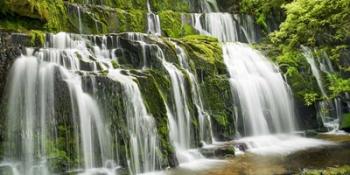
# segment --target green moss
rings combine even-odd
[[[209,110],[208,111],[212,119],[214,130],[216,131],[220,138],[229,138],[235,134],[235,125],[233,120],[234,108],[233,110],[234,105],[233,103],[231,89],[230,84],[226,76],[212,76],[214,77],[209,77],[200,85],[204,95],[203,100],[205,104],[205,108]]]
[[[137,76],[141,88],[140,88],[148,111],[152,114],[155,119],[158,133],[160,137],[160,141],[161,151],[163,159],[167,159],[171,157],[169,157],[174,151],[169,139],[169,132],[167,110],[165,104],[166,102],[164,92],[168,90],[170,85],[168,78],[158,72],[149,69],[145,76]]]
[[[30,33],[31,37],[31,43],[36,46],[44,46],[46,39],[46,34],[41,31],[36,30],[32,30]]]
[[[196,58],[198,58],[202,59],[208,63],[213,64],[218,61],[222,61],[223,60],[222,55],[222,49],[217,39],[209,36],[199,35],[191,35],[185,37],[181,39],[185,44],[186,47],[189,53],[194,54]]]
[[[137,10],[125,11],[120,9],[116,9],[116,14],[118,22],[118,32],[144,32],[146,27],[146,12],[144,11]]]
[[[153,11],[171,10],[181,12],[189,12],[189,2],[185,0],[161,0],[163,1],[155,0],[150,0],[151,7]]]
[[[113,60],[111,61],[113,68],[117,69],[119,66],[118,62],[115,60]]]
[[[350,113],[347,113],[343,115],[342,118],[341,125],[341,129],[345,129],[350,130]]]
[[[195,31],[191,25],[186,24],[182,24],[182,15],[181,13],[168,10],[164,11],[162,11],[158,14],[160,18],[161,25],[162,31],[165,35],[166,36],[170,37],[177,38],[184,36],[195,34]]]
[[[346,166],[335,167],[331,167],[323,170],[305,170],[301,173],[299,174],[302,175],[346,175],[350,174],[350,166],[346,165]]]
[[[45,29],[48,31],[66,31],[66,23],[65,23],[67,19],[66,10],[64,6],[63,0],[9,0],[5,0],[3,9],[2,11],[6,14],[15,14],[21,17],[26,17],[40,20],[45,22]]]

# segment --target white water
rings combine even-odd
[[[233,16],[231,14],[227,13],[206,13],[204,14],[192,14],[192,24],[201,34],[214,36],[218,38],[220,41],[225,42],[234,41],[238,41],[238,37],[237,26],[236,22],[233,20]],[[204,18],[204,25],[202,25],[201,20],[201,18]]]
[[[194,158],[188,154],[187,150],[191,149],[191,136],[193,136],[191,133],[191,117],[188,106],[187,102],[188,102],[187,92],[185,86],[185,79],[183,73],[173,64],[165,60],[164,55],[161,49],[159,47],[159,56],[161,59],[164,67],[168,73],[170,77],[172,88],[172,95],[174,102],[173,106],[170,106],[168,110],[168,118],[170,127],[170,131],[169,135],[171,140],[174,145],[176,152],[177,159],[181,163],[190,161]]]
[[[82,25],[81,12],[80,7],[81,6],[77,5],[78,20],[79,26],[79,33],[82,33]]]
[[[327,97],[326,91],[325,91],[323,83],[321,76],[321,74],[317,65],[316,66],[316,61],[313,55],[313,53],[310,48],[303,46],[302,45],[303,54],[307,61],[311,67],[312,73],[316,79],[320,90],[323,96],[323,97]]]
[[[212,11],[218,12],[219,10],[216,0],[200,0],[200,1],[202,12],[214,12]]]
[[[342,115],[342,111],[341,100],[336,98],[332,101],[328,100],[319,101],[317,105],[318,109],[318,114],[321,119],[322,119],[323,125],[327,128],[329,132],[334,134],[335,133],[339,132],[339,128],[340,122]],[[310,66],[313,75],[316,79],[319,88],[321,92],[323,97],[327,98],[328,96],[326,92],[321,74],[321,70],[326,73],[333,73],[334,71],[333,67],[330,60],[329,60],[328,56],[324,51],[322,54],[322,61],[324,62],[318,61],[320,62],[319,66],[318,66],[316,58],[318,59],[320,58],[315,57],[314,54],[310,48],[303,46],[302,47],[303,54]]]
[[[281,75],[277,67],[271,63],[268,59],[258,52],[246,45],[237,43],[226,43],[223,47],[224,60],[230,74],[230,80],[233,90],[238,96],[244,121],[244,135],[249,136],[264,135],[274,133],[291,132],[296,130],[296,125],[294,113],[294,107],[291,94],[290,94],[288,86]]]
[[[233,98],[238,97],[240,110],[240,114],[235,116],[237,118],[242,115],[244,126],[244,133],[236,133],[246,136],[256,136],[241,139],[242,142],[247,142],[248,147],[248,151],[272,153],[273,150],[283,153],[326,144],[321,141],[297,137],[289,134],[297,129],[297,125],[294,113],[294,106],[293,97],[287,84],[284,80],[277,67],[260,53],[246,45],[238,43],[228,43],[226,42],[242,41],[241,33],[249,44],[258,41],[257,35],[252,17],[246,16],[241,17],[237,15],[232,16],[231,14],[219,13],[217,10],[209,9],[207,14],[193,14],[191,24],[202,34],[217,37],[223,44],[223,50],[224,60],[230,75],[230,83],[234,94]],[[284,137],[273,135],[274,134],[285,133]],[[292,147],[289,145],[296,142],[299,146]]]
[[[59,72],[59,74],[66,83],[70,91],[71,105],[73,112],[72,117],[79,129],[75,131],[75,135],[79,140],[76,142],[81,144],[76,146],[78,155],[83,158],[82,164],[84,169],[89,169],[94,167],[111,159],[112,153],[109,134],[104,128],[103,119],[96,103],[91,96],[82,91],[81,81],[80,77],[70,71],[66,68],[54,61],[61,61],[59,51],[55,49],[43,49],[34,55],[29,51],[27,56],[23,56],[15,61],[11,74],[11,82],[10,86],[8,120],[7,123],[8,128],[7,147],[6,151],[8,154],[5,159],[10,162],[18,163],[21,174],[36,175],[40,174],[44,175],[49,174],[47,163],[47,153],[53,148],[47,146],[48,140],[55,144],[57,131],[56,126],[55,110],[54,103],[56,95],[54,86],[56,72]],[[14,133],[22,133],[19,138]],[[67,62],[71,65],[77,65],[77,63]],[[16,121],[22,121],[19,125]],[[12,147],[16,145],[15,149]],[[19,119],[24,118],[24,120]]]
[[[198,13],[191,14],[192,18],[191,19],[191,24],[200,34],[213,36],[217,38],[222,42],[229,42],[242,41],[250,43],[254,43],[258,40],[256,31],[254,19],[250,16],[246,15],[242,16],[238,15],[234,15],[227,13],[212,12],[210,13],[206,13],[202,14]]]
[[[152,12],[151,7],[149,1],[150,0],[147,0],[147,7],[148,11],[147,16],[148,26],[147,33],[156,35],[157,36],[161,36],[161,30],[160,19],[158,15]]]
[[[48,153],[53,151],[57,136],[57,128],[55,102],[57,96],[55,83],[62,80],[68,87],[70,99],[67,99],[72,111],[68,119],[74,122],[74,134],[75,140],[74,151],[80,161],[79,166],[71,170],[86,175],[92,175],[98,173],[102,173],[110,175],[117,173],[118,165],[118,157],[115,157],[117,151],[112,148],[112,138],[117,136],[110,133],[109,127],[95,99],[96,83],[94,78],[90,77],[94,96],[89,94],[83,90],[84,84],[82,80],[82,75],[89,76],[86,71],[95,72],[112,68],[113,50],[107,50],[107,37],[102,37],[102,42],[100,47],[78,35],[71,35],[63,33],[49,36],[48,46],[35,52],[29,48],[26,54],[16,60],[11,70],[8,101],[7,134],[5,145],[5,157],[3,166],[12,168],[13,173],[31,175],[44,175],[53,174],[48,165]],[[159,168],[160,156],[156,155],[158,150],[158,139],[154,122],[152,116],[148,115],[138,86],[130,76],[123,75],[118,71],[110,70],[109,77],[114,80],[120,82],[124,90],[126,114],[130,137],[130,144],[129,171],[134,174],[144,172],[149,172]],[[48,141],[52,142],[48,146]]]
[[[286,155],[293,153],[297,151],[304,150],[317,146],[325,146],[334,145],[335,143],[327,141],[316,139],[307,138],[295,135],[290,135],[281,134],[277,135],[269,135],[263,136],[247,137],[240,139],[234,142],[240,143],[240,142],[245,144],[248,148],[248,152],[249,152],[262,155],[269,155],[273,154]]]
[[[126,97],[125,106],[127,107],[126,112],[128,127],[129,128],[131,151],[131,167],[133,167],[132,174],[138,174],[142,172],[150,172],[155,170],[161,167],[156,167],[160,161],[158,155],[156,155],[156,151],[159,151],[158,144],[158,138],[154,120],[153,117],[148,114],[144,103],[142,97],[140,90],[138,86],[133,79],[133,77],[122,74],[120,70],[110,70],[108,76],[112,79],[121,83],[124,92],[123,92]]]
[[[188,75],[191,86],[191,90],[192,100],[197,109],[198,113],[199,127],[199,131],[200,139],[205,145],[208,141],[208,143],[212,143],[214,140],[212,130],[211,120],[209,114],[205,111],[201,95],[202,95],[200,89],[198,81],[195,75],[191,72],[190,67],[188,61],[187,55],[184,49],[182,48],[174,42],[173,44],[174,44],[176,49],[178,60],[182,69],[184,69],[187,74]]]

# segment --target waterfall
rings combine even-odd
[[[240,41],[244,42],[253,43],[258,41],[258,35],[256,29],[255,23],[252,17],[247,15],[234,15],[227,13],[212,12],[210,13],[206,13],[202,14],[198,13],[191,14],[191,25],[201,34],[206,35],[213,36],[217,38],[222,42],[231,42]]]
[[[80,33],[84,32],[82,30],[82,26],[81,13],[79,5],[77,5],[78,20],[79,24],[79,33]]]
[[[310,48],[308,48],[304,46],[302,46],[303,54],[307,61],[311,67],[312,73],[316,79],[318,84],[319,88],[320,89],[323,96],[323,97],[327,97],[326,91],[325,91],[323,83],[321,76],[321,74],[317,65],[316,66],[316,61]]]
[[[288,133],[296,130],[293,101],[288,86],[284,80],[277,67],[261,54],[248,46],[243,44],[226,43],[223,47],[224,60],[230,75],[230,81],[234,91],[238,97],[244,121],[244,129],[245,135],[251,136],[271,134],[272,133]]]
[[[160,20],[158,15],[152,12],[151,7],[149,1],[150,0],[147,0],[147,7],[148,11],[147,16],[148,26],[147,33],[157,35],[155,36],[159,36],[161,35],[161,31]]]
[[[323,125],[331,132],[335,132],[339,131],[340,120],[342,116],[342,111],[341,100],[337,98],[336,97],[333,101],[329,100],[326,99],[319,102],[317,102],[317,106],[318,116],[322,121]],[[324,87],[324,86],[321,74],[321,70],[326,73],[333,73],[334,71],[333,67],[329,59],[327,54],[324,52],[322,53],[323,59],[323,63],[319,60],[320,63],[318,67],[316,58],[313,53],[311,49],[305,46],[301,46],[303,54],[311,68],[312,74],[315,78],[317,82],[319,88],[322,94],[322,97],[328,98],[328,96]]]
[[[75,134],[77,141],[76,151],[82,160],[82,168],[87,170],[102,165],[106,162],[112,159],[112,153],[109,133],[105,129],[103,118],[95,101],[90,95],[83,91],[81,77],[73,72],[80,69],[75,53],[68,49],[64,43],[60,43],[57,48],[44,48],[34,53],[28,49],[27,54],[16,60],[11,71],[9,91],[9,103],[7,131],[8,135],[5,148],[7,153],[8,161],[19,163],[19,172],[31,175],[42,174],[49,174],[47,163],[49,149],[54,149],[46,144],[49,141],[56,142],[57,128],[57,120],[55,104],[56,92],[55,82],[59,77],[67,84],[70,94],[72,115],[72,119],[77,127]],[[57,35],[53,42],[58,43],[67,39],[65,35]],[[22,134],[17,137],[15,133]],[[18,125],[17,121],[22,121]],[[68,41],[71,45],[73,42]],[[64,55],[68,57],[61,57]]]
[[[191,88],[192,100],[197,109],[198,113],[199,125],[199,130],[200,140],[205,144],[206,142],[211,143],[214,141],[212,130],[211,120],[209,114],[205,111],[201,95],[201,93],[198,81],[195,75],[191,72],[190,67],[188,61],[187,55],[184,49],[177,44],[178,43],[172,42],[175,46],[177,54],[178,60],[182,69],[184,69],[188,76],[191,84]],[[207,130],[205,129],[209,129],[209,131]]]
[[[165,60],[163,52],[160,47],[158,49],[158,55],[161,60],[164,67],[168,73],[170,77],[172,88],[172,95],[174,102],[173,106],[168,107],[168,117],[170,128],[170,138],[174,145],[176,152],[177,158],[180,163],[191,161],[194,158],[189,154],[188,150],[191,149],[191,136],[194,136],[191,133],[191,117],[189,109],[187,102],[188,102],[187,92],[185,86],[185,78],[182,72],[173,64]]]
[[[160,161],[157,131],[153,117],[148,114],[138,85],[131,76],[124,75],[121,70],[112,70],[112,61],[116,60],[112,49],[107,48],[107,36],[99,37],[100,45],[95,44],[98,38],[62,33],[48,36],[46,47],[36,50],[28,48],[26,54],[17,59],[12,67],[9,79],[7,105],[8,105],[6,139],[4,143],[5,153],[4,163],[0,165],[12,168],[14,173],[33,175],[47,175],[56,173],[48,163],[52,160],[51,153],[57,149],[56,144],[59,140],[59,135],[62,135],[59,123],[63,120],[69,122],[64,125],[71,125],[73,131],[72,135],[73,145],[69,148],[74,152],[78,165],[69,167],[69,171],[78,172],[85,175],[102,174],[115,175],[119,166],[119,151],[112,147],[113,143],[118,133],[111,133],[111,129],[105,115],[109,111],[103,111],[98,102],[97,83],[95,77],[101,71],[109,71],[108,77],[115,82],[119,82],[123,90],[121,95],[124,100],[126,122],[130,138],[129,144],[130,148],[123,156],[127,157],[129,166],[129,173],[136,174],[154,171],[160,168]],[[57,84],[64,84],[67,88],[67,100],[63,102],[60,92],[65,91]],[[62,103],[66,103],[68,112],[60,113]],[[88,83],[92,86],[88,91]],[[111,45],[118,45],[118,41]],[[112,43],[115,39],[109,38]]]
[[[200,0],[200,2],[201,8],[203,12],[208,12],[219,11],[219,10],[216,0]]]
[[[125,106],[127,107],[126,112],[128,127],[129,128],[131,151],[131,166],[135,169],[131,172],[134,174],[138,174],[144,172],[150,172],[155,171],[160,161],[155,152],[159,150],[158,145],[158,138],[154,120],[153,121],[153,117],[148,114],[139,88],[131,76],[123,75],[120,70],[110,70],[108,76],[114,80],[120,82],[122,86],[126,97]]]

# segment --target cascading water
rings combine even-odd
[[[172,88],[172,96],[174,101],[174,105],[169,107],[168,116],[170,131],[169,135],[173,143],[176,150],[177,158],[180,163],[187,162],[192,161],[190,160],[196,159],[188,152],[191,148],[191,117],[187,103],[188,99],[186,90],[185,85],[185,79],[183,74],[176,66],[171,63],[166,61],[162,50],[158,47],[158,56],[161,60],[164,67],[168,73],[170,77]],[[199,154],[197,157],[198,158],[202,157]]]
[[[155,171],[160,162],[159,157],[161,157],[156,155],[156,151],[159,151],[158,144],[158,138],[153,117],[148,114],[144,103],[141,94],[140,89],[131,76],[123,75],[120,70],[110,70],[108,76],[114,80],[120,82],[123,88],[126,97],[125,106],[127,107],[126,112],[127,119],[130,137],[131,153],[131,167],[133,167],[132,174],[138,174],[144,172],[150,172]]]
[[[245,41],[243,42],[253,43],[258,41],[258,35],[256,31],[256,26],[252,17],[247,15],[243,16],[238,15],[234,15],[227,13],[212,12],[210,13],[206,13],[202,14],[198,13],[191,14],[191,24],[200,34],[213,36],[218,38],[219,41],[226,42]]]
[[[240,43],[227,43],[230,42],[240,41],[252,43],[258,39],[253,20],[250,18],[242,18],[237,15],[233,16],[229,14],[208,11],[210,12],[204,15],[204,27],[201,19],[201,15],[194,14],[192,18],[192,25],[202,34],[210,35],[218,38],[223,44],[223,53],[224,61],[229,72],[232,91],[234,98],[238,98],[239,113],[237,117],[243,117],[243,136],[254,136],[247,138],[242,138],[236,142],[244,142],[247,146],[249,151],[258,152],[269,152],[269,150],[279,148],[281,154],[285,150],[289,152],[308,147],[325,143],[315,140],[310,140],[294,136],[288,135],[281,137],[270,135],[284,133],[289,134],[297,130],[297,125],[294,113],[294,106],[293,97],[287,84],[284,80],[277,67],[261,54],[248,46]],[[298,146],[292,148],[285,143],[292,140],[298,141]]]
[[[224,45],[223,52],[225,64],[226,64],[230,74],[230,81],[234,91],[238,96],[242,113],[244,120],[244,131],[247,136],[265,135],[273,133],[280,133],[284,132],[288,133],[296,130],[293,103],[291,94],[290,94],[288,86],[283,79],[277,67],[261,54],[244,44],[238,44],[228,43]]]
[[[79,33],[82,33],[82,22],[81,15],[81,11],[79,6],[77,6],[78,19],[79,27]]]
[[[100,47],[80,35],[60,34],[50,36],[46,47],[38,50],[27,49],[27,54],[17,59],[12,68],[8,88],[9,94],[8,98],[7,135],[4,146],[6,154],[2,166],[10,167],[15,174],[38,175],[47,175],[56,173],[49,164],[52,152],[56,150],[55,143],[59,140],[58,135],[62,134],[59,128],[59,110],[56,103],[60,103],[57,83],[62,82],[67,86],[68,94],[70,99],[67,120],[71,122],[65,124],[72,125],[74,142],[72,150],[78,165],[70,167],[69,171],[85,175],[100,174],[116,175],[118,167],[118,150],[114,150],[112,140],[117,137],[116,133],[111,134],[111,128],[106,122],[106,118],[98,103],[94,98],[98,96],[95,77],[89,74],[97,74],[101,71],[109,70],[108,78],[120,83],[123,89],[124,106],[126,111],[128,130],[130,137],[130,151],[127,155],[130,173],[135,174],[153,171],[160,168],[159,164],[157,131],[152,116],[148,115],[138,85],[134,82],[132,77],[122,74],[120,70],[112,70],[112,62],[115,58],[112,50],[107,49],[107,36],[101,37]],[[86,84],[92,84],[91,95],[86,90]]]
[[[72,114],[72,118],[76,127],[75,134],[77,139],[76,151],[82,160],[81,164],[83,169],[92,169],[113,159],[109,134],[104,128],[104,124],[103,119],[96,103],[92,97],[83,91],[81,78],[72,71],[80,71],[78,54],[84,55],[86,50],[78,50],[82,43],[71,41],[67,35],[63,34],[59,34],[53,37],[53,48],[44,48],[36,52],[27,51],[27,55],[22,57],[17,60],[12,68],[9,100],[8,121],[7,133],[9,134],[6,144],[8,161],[18,163],[19,172],[31,175],[38,174],[49,174],[47,163],[49,149],[53,149],[47,146],[47,141],[52,141],[54,145],[56,140],[57,130],[55,113],[56,111],[54,102],[56,96],[54,84],[58,74],[67,85],[70,93]],[[12,134],[17,132],[22,134],[18,137]],[[23,121],[19,125],[15,121]],[[67,46],[69,42],[71,49]]]
[[[216,0],[200,0],[200,5],[203,12],[206,12],[219,11],[219,10]]]
[[[277,67],[273,64],[265,57],[257,51],[244,44],[238,43],[224,43],[223,50],[224,60],[230,75],[230,81],[234,97],[238,97],[240,111],[240,115],[243,119],[244,131],[243,136],[250,136],[236,140],[237,143],[242,143],[246,145],[248,149],[247,151],[259,154],[288,154],[302,149],[306,149],[311,147],[331,144],[332,143],[314,139],[310,139],[292,135],[297,129],[297,123],[294,114],[294,106],[293,97],[287,84],[284,80]]]
[[[316,79],[320,90],[321,90],[322,95],[325,97],[327,97],[326,91],[325,91],[323,83],[321,76],[320,69],[319,71],[317,64],[316,66],[316,61],[310,48],[308,48],[304,46],[302,46],[302,48],[304,56],[311,67],[312,73]]]
[[[190,68],[185,50],[178,45],[174,41],[174,43],[179,61],[181,68],[185,70],[185,71],[189,77],[189,80],[191,84],[191,89],[192,99],[196,107],[198,112],[199,126],[199,131],[200,139],[204,144],[207,143],[212,143],[214,140],[212,132],[211,121],[210,117],[206,111],[205,113],[205,111],[201,95],[201,93],[197,78],[196,77],[191,71]],[[207,130],[205,129],[209,129],[209,131]]]
[[[331,132],[338,132],[339,130],[339,126],[340,120],[342,116],[342,109],[340,101],[341,100],[336,98],[334,101],[326,100],[320,101],[317,105],[319,118],[322,120],[324,126]],[[305,46],[302,46],[302,51],[304,56],[309,64],[311,68],[312,73],[316,80],[319,88],[321,92],[323,98],[328,98],[328,96],[324,87],[324,86],[321,74],[321,70],[326,73],[330,73],[334,72],[333,67],[326,53],[323,53],[323,57],[324,61],[322,64],[321,62],[319,67],[317,63],[316,57],[314,57],[313,51],[309,48]]]
[[[160,20],[158,15],[152,12],[152,11],[149,0],[147,0],[147,7],[148,11],[147,16],[148,26],[147,33],[157,35],[155,36],[159,36],[161,35],[161,31]]]

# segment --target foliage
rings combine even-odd
[[[269,28],[268,27],[267,22],[266,23],[268,17],[274,10],[278,11],[280,10],[282,5],[288,2],[290,0],[241,0],[240,5],[240,12],[245,14],[249,14],[255,16],[257,24],[258,24],[264,28],[265,29]]]
[[[268,48],[273,61],[277,63],[285,74],[288,81],[293,91],[299,99],[304,101],[306,105],[310,105],[319,99],[320,93],[315,79],[312,74],[310,67],[301,53],[300,46],[305,45],[316,49],[315,58],[320,57],[321,53],[326,53],[329,57],[334,66],[335,70],[346,71],[346,66],[341,65],[340,58],[344,48],[348,48],[348,40],[350,37],[350,1],[346,0],[305,0],[283,1],[273,1],[267,2],[256,0],[243,0],[241,10],[260,15],[265,13],[257,13],[264,12],[264,9],[278,9],[278,5],[285,10],[286,15],[286,19],[280,26],[280,30],[269,35],[268,40],[258,45],[273,45],[273,47]],[[335,97],[344,92],[348,91],[348,80],[341,74],[335,76],[328,76],[327,89],[331,90],[331,98]]]
[[[308,93],[304,94],[305,105],[306,104],[308,106],[310,106],[316,102],[318,94],[316,93]]]
[[[279,43],[292,47],[298,46],[300,44],[311,46],[315,46],[326,43],[328,44],[332,44],[344,42],[345,39],[350,36],[350,1],[346,0],[296,0],[284,6],[286,10],[287,17],[285,22],[282,23],[279,31],[273,34],[272,42]]]
[[[336,97],[346,92],[350,92],[350,79],[344,79],[334,74],[328,74],[329,85],[329,89],[332,97]]]

